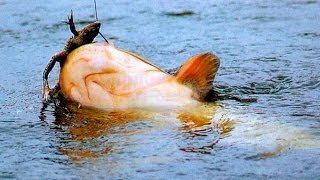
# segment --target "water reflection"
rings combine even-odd
[[[68,156],[72,160],[80,160],[90,158],[98,158],[113,153],[114,147],[117,149],[126,148],[126,144],[131,144],[135,136],[140,136],[153,131],[158,132],[163,132],[163,129],[170,129],[184,134],[185,142],[178,142],[185,146],[178,149],[187,152],[205,153],[208,154],[220,140],[227,136],[233,129],[233,124],[231,120],[221,118],[219,121],[213,121],[215,112],[219,105],[215,103],[204,104],[198,107],[186,107],[174,110],[160,110],[132,109],[121,111],[115,111],[109,112],[81,107],[65,102],[56,102],[52,112],[48,111],[48,105],[44,105],[40,113],[40,117],[44,123],[48,123],[46,113],[54,114],[54,119],[53,123],[56,130],[63,131],[65,135],[57,138],[59,142],[58,152]],[[200,143],[191,143],[195,146],[189,146],[191,141],[198,141],[197,137],[202,137],[206,136],[207,140]],[[159,138],[155,136],[154,139]]]

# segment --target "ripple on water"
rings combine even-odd
[[[301,33],[297,34],[298,36],[310,38],[319,38],[320,37],[320,33],[316,32],[303,32],[305,33]]]
[[[189,10],[185,10],[183,11],[178,11],[166,12],[162,14],[166,16],[178,17],[191,16],[197,14],[193,11]]]
[[[251,82],[244,85],[231,86],[229,85],[218,85],[220,84],[215,85],[218,91],[224,94],[233,95],[231,94],[238,95],[255,95],[270,94],[270,95],[274,94],[278,94],[288,89],[292,83],[292,78],[288,76],[287,76],[280,75],[272,77],[272,78],[262,82]]]

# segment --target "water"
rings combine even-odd
[[[76,25],[82,27],[94,19],[94,7],[92,1],[61,1],[57,2],[35,1],[0,0],[0,57],[1,61],[0,86],[0,179],[23,178],[84,179],[95,178],[124,179],[131,178],[156,179],[173,178],[177,179],[212,178],[220,179],[295,178],[313,179],[320,176],[319,151],[320,143],[320,72],[319,68],[320,52],[320,2],[315,0],[303,1],[219,1],[209,2],[187,1],[131,1],[103,2],[98,0],[98,12],[102,27],[101,32],[117,46],[132,51],[152,61],[164,69],[172,69],[178,67],[188,58],[196,54],[208,51],[216,53],[221,58],[221,67],[215,80],[216,88],[222,95],[249,98],[257,98],[257,102],[246,103],[228,99],[210,103],[189,111],[164,111],[160,112],[140,111],[103,113],[83,110],[70,113],[51,104],[43,109],[41,101],[41,79],[43,69],[52,55],[62,49],[64,44],[71,34],[64,22],[73,8]],[[58,77],[58,67],[51,73],[50,80],[54,85]],[[104,41],[99,37],[96,41]]]

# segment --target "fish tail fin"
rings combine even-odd
[[[200,54],[190,58],[187,62],[182,65],[175,75],[178,81],[179,82],[186,85],[195,91],[199,100],[204,100],[208,93],[213,87],[213,81],[218,70],[220,63],[220,61],[218,57],[211,53],[203,53],[205,54]]]

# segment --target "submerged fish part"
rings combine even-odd
[[[61,69],[59,82],[64,97],[85,106],[109,110],[114,110],[136,108],[169,108],[197,104],[201,101],[206,94],[206,90],[212,88],[212,82],[219,65],[219,60],[213,55],[209,53],[193,57],[185,64],[181,67],[176,76],[172,76],[162,70],[148,61],[139,56],[124,50],[117,49],[110,44],[102,43],[96,43],[80,47],[69,54],[65,63]]]

